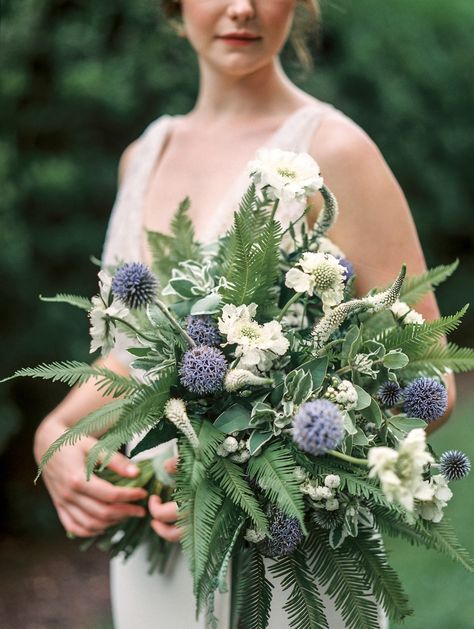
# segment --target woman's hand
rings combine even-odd
[[[152,517],[151,525],[154,531],[161,537],[170,542],[178,542],[181,538],[181,530],[177,527],[175,523],[177,519],[177,503],[173,501],[163,503],[160,497],[156,495],[150,496],[148,504],[150,513]],[[165,461],[164,466],[168,473],[173,474],[176,472],[177,464],[177,456]]]
[[[85,462],[87,454],[98,440],[88,436],[72,446],[64,447],[52,457],[43,470],[42,476],[57,511],[60,520],[66,531],[80,537],[89,537],[97,535],[110,526],[128,517],[143,517],[146,512],[142,506],[130,504],[147,496],[146,489],[118,487],[93,474],[88,482],[85,472]],[[64,432],[67,426],[58,421],[50,419],[42,424],[36,433],[34,453],[38,463],[51,443]],[[132,478],[138,474],[138,468],[124,455],[116,453],[107,466],[120,475]]]

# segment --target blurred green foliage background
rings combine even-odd
[[[89,255],[100,256],[107,220],[115,196],[117,164],[122,150],[162,113],[184,113],[192,107],[197,89],[197,70],[193,52],[184,39],[177,38],[160,14],[158,0],[107,0],[8,0],[3,2],[1,32],[2,72],[0,163],[0,284],[2,348],[0,355],[0,378],[23,366],[63,359],[89,360],[87,322],[83,314],[63,306],[41,303],[37,296],[65,292],[92,295],[96,285],[96,269],[89,261]],[[290,49],[284,51],[284,64],[291,77],[308,92],[335,105],[359,123],[377,143],[408,198],[430,266],[461,258],[461,269],[437,292],[443,314],[455,311],[472,297],[474,258],[472,159],[474,94],[470,61],[474,56],[474,5],[471,0],[395,0],[389,3],[376,0],[322,0],[323,26],[319,46],[313,45],[315,69],[305,76]],[[33,487],[34,466],[30,447],[37,422],[64,396],[63,386],[23,379],[0,386],[0,426],[2,530],[28,534],[61,531],[44,490]],[[474,342],[472,313],[453,340],[466,344]]]

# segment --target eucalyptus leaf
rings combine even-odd
[[[251,455],[257,455],[261,449],[273,436],[273,431],[267,431],[261,432],[255,429],[250,436],[249,441],[249,450]]]
[[[349,413],[348,412],[344,412],[342,413],[343,417],[343,423],[345,431],[350,435],[354,435],[357,433],[357,429]]]
[[[357,404],[354,410],[361,410],[370,406],[372,401],[371,396],[361,387],[357,385],[353,385],[357,393],[358,398],[357,400]]]
[[[222,299],[220,295],[216,293],[212,293],[198,300],[194,303],[191,309],[191,315],[215,314],[219,311]]]
[[[391,350],[383,357],[382,363],[385,367],[389,369],[401,369],[406,366],[409,362],[408,356],[399,349]]]
[[[356,433],[353,436],[353,445],[358,446],[365,446],[369,445],[369,441],[367,437],[360,427],[357,427]]]
[[[214,423],[214,427],[227,434],[247,429],[250,425],[250,419],[251,415],[250,410],[239,404],[234,404],[219,415]]]
[[[341,354],[341,365],[345,366],[350,362],[352,358],[356,355],[360,348],[362,343],[362,334],[361,329],[356,325],[352,325],[349,329],[345,337],[344,341],[342,345]]]
[[[389,421],[390,425],[402,431],[408,432],[413,429],[420,428],[425,428],[427,424],[425,421],[419,418],[413,418],[402,416],[394,415]]]
[[[378,404],[374,398],[372,398],[371,405],[361,410],[360,412],[364,417],[367,421],[372,422],[379,428],[382,424],[382,413],[380,408]]]

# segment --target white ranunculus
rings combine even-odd
[[[443,517],[443,510],[453,495],[451,490],[448,486],[447,481],[443,475],[439,474],[440,475],[435,475],[428,481],[424,481],[424,485],[428,485],[427,489],[433,493],[432,498],[425,500],[421,500],[416,503],[415,510],[423,519],[435,522],[440,522]]]
[[[293,268],[286,273],[285,280],[285,285],[297,292],[304,292],[310,295],[316,294],[321,298],[324,312],[337,305],[343,300],[344,294],[344,281],[347,270],[339,262],[337,258],[330,254],[324,253],[305,252],[297,264],[303,269]]]
[[[435,490],[428,484],[424,483],[422,476],[424,466],[435,461],[426,448],[426,435],[424,429],[415,429],[410,431],[397,450],[386,447],[376,447],[368,450],[369,477],[378,477],[383,491],[389,501],[401,504],[407,511],[413,512],[415,504],[415,499],[422,500],[431,500]]]
[[[268,371],[277,357],[285,354],[289,347],[289,342],[283,334],[281,324],[276,321],[271,321],[261,325],[252,319],[256,312],[256,304],[237,306],[229,304],[224,306],[221,317],[218,322],[219,331],[227,337],[227,344],[236,344],[235,356],[240,359],[236,367],[243,369],[247,369],[253,372],[257,369],[261,371]]]
[[[296,153],[279,149],[262,148],[257,151],[255,160],[249,161],[248,168],[249,175],[256,185],[262,188],[265,187],[270,198],[288,201],[295,199],[303,199],[314,194],[323,184],[323,180],[320,174],[320,168],[313,158],[308,153]]]
[[[102,348],[102,354],[105,355],[112,349],[115,343],[115,325],[107,317],[114,317],[125,319],[129,314],[129,310],[123,303],[116,299],[112,299],[111,291],[112,277],[108,275],[105,270],[101,270],[98,275],[99,281],[99,294],[91,298],[92,307],[89,313],[91,342],[90,347],[90,353],[94,352],[98,349]]]

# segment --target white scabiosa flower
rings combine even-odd
[[[199,441],[197,436],[187,414],[185,404],[183,400],[179,398],[171,398],[165,405],[163,412],[164,416],[180,430],[186,437],[194,449],[199,448]]]
[[[113,347],[115,343],[115,324],[108,317],[114,317],[122,319],[126,319],[130,311],[121,301],[113,297],[111,291],[112,277],[108,275],[106,271],[102,270],[98,273],[99,283],[99,294],[91,298],[92,307],[89,313],[91,342],[90,347],[90,353],[94,353],[97,349],[102,348],[102,354],[107,354]]]
[[[399,301],[397,300],[391,307],[390,309],[394,316],[398,319],[404,324],[414,324],[419,325],[423,324],[425,320],[422,315],[415,310],[411,309],[405,302]]]
[[[223,307],[222,315],[218,322],[219,331],[227,337],[227,344],[236,344],[235,355],[239,359],[237,367],[241,369],[267,371],[271,368],[272,364],[276,357],[284,355],[289,347],[289,342],[283,334],[281,324],[276,321],[271,321],[261,325],[252,319],[256,311],[256,304],[237,307],[229,303]]]
[[[293,289],[297,292],[302,292],[311,295],[316,294],[322,299],[324,312],[337,305],[343,300],[346,271],[345,267],[340,264],[337,258],[328,253],[321,253],[305,252],[302,256],[298,263],[301,269],[294,267],[287,272],[285,278],[285,285]]]
[[[296,153],[275,148],[275,149],[262,148],[257,151],[255,160],[250,161],[248,165],[248,171],[251,178],[258,187],[265,188],[269,197],[273,199],[280,199],[284,201],[290,201],[296,199],[303,199],[314,194],[323,184],[323,180],[320,174],[320,168],[313,158],[308,153]]]
[[[424,484],[429,486],[429,487],[433,492],[432,498],[428,500],[421,500],[416,503],[415,510],[423,519],[435,522],[440,522],[444,515],[443,510],[447,505],[453,494],[446,480],[442,474],[433,476],[429,481],[424,481]]]
[[[425,483],[422,478],[423,468],[429,463],[433,463],[434,459],[426,448],[426,435],[424,429],[414,429],[409,432],[397,450],[386,447],[376,447],[368,450],[369,477],[377,477],[385,495],[390,502],[396,502],[402,505],[408,512],[414,512],[415,500],[431,500],[434,493],[433,487]]]

